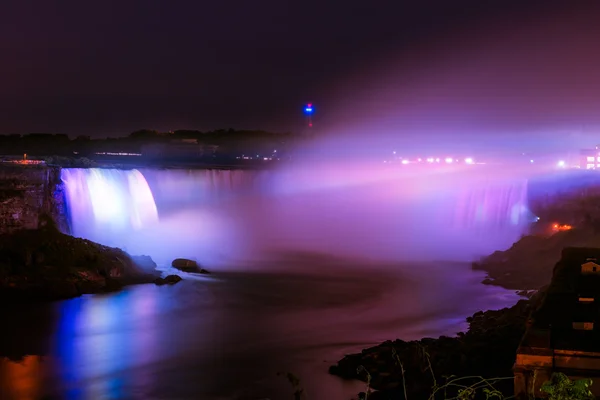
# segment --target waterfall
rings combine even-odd
[[[169,263],[175,257],[193,258],[210,266],[266,257],[279,251],[302,251],[387,260],[428,259],[434,254],[436,259],[468,259],[510,246],[525,231],[531,219],[527,210],[528,180],[512,176],[499,176],[487,172],[456,171],[445,173],[403,173],[389,169],[335,167],[266,171],[216,170],[164,170],[64,169],[62,173],[72,234],[139,254],[150,254],[158,263]]]
[[[462,227],[480,227],[488,229],[495,229],[507,227],[517,227],[525,225],[532,221],[531,214],[528,210],[528,180],[517,180],[506,182],[476,182],[460,193],[455,215],[455,225]]]
[[[152,193],[144,176],[138,170],[90,169],[66,168],[61,171],[61,178],[65,186],[67,205],[71,227],[71,231],[74,236],[87,238],[104,244],[117,246],[116,238],[123,233],[138,231],[149,227],[158,222],[158,211]]]

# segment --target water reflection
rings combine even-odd
[[[53,353],[57,354],[57,369],[65,388],[68,399],[84,399],[127,398],[124,388],[137,385],[144,386],[152,385],[150,380],[136,374],[136,367],[149,362],[149,355],[153,352],[154,336],[160,331],[155,328],[157,315],[155,304],[155,297],[143,290],[134,289],[110,295],[76,299],[60,303],[59,307],[61,322],[55,336],[56,341]]]
[[[390,266],[366,265],[350,260],[293,254],[288,260],[284,257],[275,261],[286,266],[286,270],[273,274],[274,266],[264,265],[265,272],[231,272],[200,280],[188,279],[172,287],[141,285],[115,294],[90,296],[37,307],[0,309],[0,319],[14,321],[0,332],[0,357],[11,354],[12,361],[0,358],[0,400],[30,399],[79,400],[167,398],[212,400],[266,397],[277,399],[291,396],[289,384],[275,375],[280,371],[290,371],[301,377],[311,398],[350,398],[359,388],[339,381],[327,374],[327,367],[343,354],[391,338],[414,339],[429,335],[452,334],[465,327],[464,317],[482,308],[499,308],[515,302],[515,294],[478,284],[481,279],[466,267],[423,265],[398,266],[399,273],[390,274]],[[20,344],[17,349],[30,356],[18,360],[10,345]]]
[[[42,394],[42,383],[45,367],[42,357],[38,356],[26,356],[20,361],[11,361],[8,359],[0,359],[0,398],[8,400],[10,399],[31,400],[39,399]]]

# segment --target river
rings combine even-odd
[[[273,261],[286,266],[275,273],[273,266],[255,266],[250,274],[245,267],[207,276],[184,274],[185,280],[174,286],[140,285],[109,295],[91,295],[51,304],[32,306],[5,305],[0,311],[3,326],[0,335],[0,390],[0,399],[18,399],[166,399],[292,399],[293,388],[277,372],[291,372],[299,377],[309,399],[350,399],[365,387],[356,382],[345,382],[327,374],[328,367],[345,354],[388,339],[416,339],[427,336],[451,335],[466,328],[465,317],[478,310],[499,308],[513,304],[518,299],[515,293],[480,284],[481,276],[466,265],[418,264],[397,266],[364,264],[313,254],[296,254]],[[306,264],[318,268],[305,269]]]
[[[365,388],[360,382],[343,382],[327,373],[328,367],[346,354],[389,339],[418,339],[426,336],[451,335],[467,328],[465,318],[477,311],[514,305],[518,296],[505,290],[480,284],[483,277],[461,261],[511,245],[530,221],[522,210],[527,201],[527,181],[519,177],[487,179],[491,175],[469,171],[419,175],[388,170],[343,167],[264,173],[237,171],[137,171],[65,169],[62,174],[73,235],[120,247],[134,254],[150,254],[165,273],[176,273],[167,266],[176,257],[195,258],[213,273],[207,276],[182,275],[184,280],[174,286],[141,285],[114,294],[85,296],[72,300],[37,306],[3,305],[0,309],[0,399],[100,400],[105,399],[291,399],[294,389],[278,372],[290,372],[299,377],[309,400],[346,400]]]

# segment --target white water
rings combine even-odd
[[[288,252],[326,253],[335,256],[350,256],[362,259],[393,261],[467,260],[508,246],[522,234],[527,224],[527,181],[523,179],[500,179],[485,173],[461,170],[401,173],[393,169],[362,169],[354,166],[338,165],[334,167],[313,166],[280,171],[142,170],[125,171],[92,169],[63,169],[73,234],[109,245],[121,247],[133,253],[149,254],[163,264],[176,257],[195,258],[211,267],[225,268],[229,264],[270,259],[275,253]]]

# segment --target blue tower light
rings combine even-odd
[[[313,114],[314,110],[313,105],[310,103],[305,106],[304,111],[307,115],[309,115]]]

